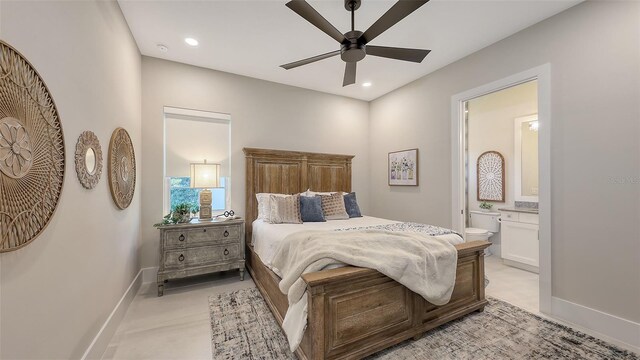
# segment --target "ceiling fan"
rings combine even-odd
[[[368,45],[369,42],[429,1],[430,0],[400,0],[392,6],[389,10],[364,32],[355,30],[354,23],[354,14],[361,4],[361,0],[344,0],[346,10],[351,12],[351,31],[343,34],[339,31],[304,0],[293,0],[288,2],[286,6],[341,44],[340,50],[330,52],[305,59],[282,65],[280,66],[287,70],[328,58],[340,54],[342,59],[346,63],[343,86],[354,84],[356,80],[356,64],[367,55],[382,57],[419,63],[429,54],[430,50],[414,49]]]

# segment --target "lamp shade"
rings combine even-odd
[[[204,162],[206,163],[190,163],[190,188],[214,188],[219,187],[220,169],[220,164],[211,164]]]

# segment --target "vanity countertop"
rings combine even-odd
[[[538,214],[538,209],[536,208],[522,207],[509,206],[507,207],[500,208],[497,210],[502,211],[518,212],[525,213]]]

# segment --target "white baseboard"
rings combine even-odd
[[[130,305],[142,284],[143,276],[143,268],[137,274],[111,313],[106,320],[81,358],[82,360],[95,359],[101,359],[111,339]]]
[[[142,273],[142,282],[143,284],[155,282],[157,281],[157,277],[158,267],[146,267],[148,268],[143,268],[141,269]]]
[[[567,322],[578,330],[602,339],[623,348],[640,354],[640,323],[635,322],[567,301],[553,296],[551,302],[552,316]]]

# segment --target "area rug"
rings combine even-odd
[[[371,356],[367,359],[431,359],[436,360],[457,359],[630,359],[639,360],[638,356],[585,334],[542,318],[497,299],[489,298],[489,303],[483,313],[474,313],[430,331],[418,340],[408,340]],[[211,318],[213,359],[297,359],[289,350],[286,338],[257,289],[253,288],[212,296],[209,300]]]

